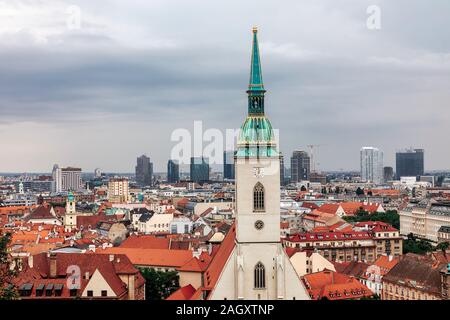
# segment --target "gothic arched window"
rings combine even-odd
[[[264,202],[265,204],[265,194],[264,187],[259,181],[255,186],[253,190],[253,210],[256,212],[264,211],[265,209]]]
[[[264,265],[260,262],[258,262],[255,267],[254,272],[254,288],[257,289],[264,289],[265,287],[265,269]]]

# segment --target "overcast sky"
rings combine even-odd
[[[238,0],[216,1],[171,0],[33,1],[0,0],[0,172],[35,172],[50,171],[53,164],[79,166],[86,172],[98,167],[105,171],[133,172],[137,155],[145,153],[151,157],[157,171],[164,171],[174,143],[170,141],[171,133],[178,128],[193,129],[194,120],[203,120],[203,128],[239,128],[246,115],[246,89],[249,72],[252,26],[258,26],[263,75],[266,89],[266,111],[274,127],[280,130],[280,149],[288,157],[294,149],[306,149],[307,144],[318,144],[317,161],[321,170],[359,169],[359,151],[362,146],[375,146],[385,151],[385,165],[395,166],[395,150],[411,146],[425,148],[425,169],[450,169],[450,0],[298,0],[286,1]],[[369,30],[366,25],[368,5],[378,5],[381,10],[381,30]],[[82,9],[79,29],[69,8],[72,4]]]

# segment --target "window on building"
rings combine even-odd
[[[107,290],[102,290],[101,293],[102,298],[103,297],[107,297]]]
[[[255,186],[253,190],[254,212],[255,211],[264,211],[265,209],[264,205],[265,201],[264,196],[264,186],[260,183],[258,182]]]
[[[255,267],[254,272],[254,285],[255,289],[264,289],[265,287],[265,269],[264,265],[260,262],[258,262]]]
[[[93,297],[93,291],[92,290],[88,290],[87,292],[87,296],[89,297]]]

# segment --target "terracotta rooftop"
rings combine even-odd
[[[302,280],[310,295],[313,300],[325,299],[332,300],[359,299],[363,297],[368,297],[373,295],[371,290],[354,278],[335,272],[327,270],[306,275],[302,279]]]
[[[179,268],[193,258],[192,251],[188,250],[180,250],[158,249],[127,248],[121,247],[113,247],[104,249],[97,250],[98,253],[105,254],[124,254],[129,258],[133,265],[142,266],[149,266],[173,268]]]
[[[190,300],[196,291],[194,287],[190,284],[180,288],[176,291],[171,294],[166,300]]]

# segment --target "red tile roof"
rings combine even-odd
[[[70,297],[70,293],[67,287],[67,270],[69,266],[75,265],[79,267],[81,272],[81,286],[80,291],[82,292],[95,271],[98,270],[107,282],[116,295],[120,297],[127,293],[127,285],[120,279],[119,274],[127,274],[136,276],[136,288],[141,287],[145,281],[139,271],[134,267],[126,256],[122,255],[117,255],[111,256],[95,254],[61,253],[50,257],[45,253],[33,255],[33,267],[31,268],[25,263],[25,270],[20,273],[16,280],[18,286],[25,283],[33,283],[33,291],[32,295],[35,296],[35,290],[38,285],[50,283],[57,284],[63,284],[63,288],[61,296],[55,298],[66,298]],[[56,277],[52,278],[50,274],[50,263],[53,258],[56,263]],[[84,279],[86,274],[89,275],[88,279]]]
[[[156,237],[153,235],[132,235],[121,243],[120,247],[129,248],[133,248],[154,249],[169,249],[170,239],[163,237]]]
[[[199,272],[203,272],[207,269],[209,265],[212,260],[212,256],[211,256],[206,252],[202,252],[198,258],[194,257],[191,259],[186,263],[176,270],[180,271]]]
[[[158,249],[127,248],[121,247],[111,247],[113,248],[99,249],[96,251],[101,254],[125,254],[135,266],[151,266],[173,268],[179,268],[187,263],[188,261],[192,259],[192,251],[188,250],[180,250]]]
[[[220,246],[217,253],[212,261],[209,266],[204,275],[204,289],[208,290],[212,290],[215,286],[224,267],[235,246],[236,227],[234,223],[231,228],[225,237]]]
[[[363,297],[368,297],[373,295],[371,290],[354,278],[335,272],[327,270],[306,275],[302,279],[312,299],[316,300],[323,299],[334,300],[355,299],[359,299]]]
[[[368,232],[362,231],[363,232],[355,231],[349,232],[322,232],[314,233],[310,232],[298,234],[295,234],[287,238],[286,240],[292,242],[301,242],[322,241],[337,241],[352,240],[356,240],[371,239],[372,235]]]
[[[327,203],[323,204],[316,210],[323,213],[336,214],[337,211],[339,207],[339,204],[330,203]]]
[[[194,287],[190,284],[180,288],[176,291],[171,294],[166,300],[190,300],[196,291]]]

